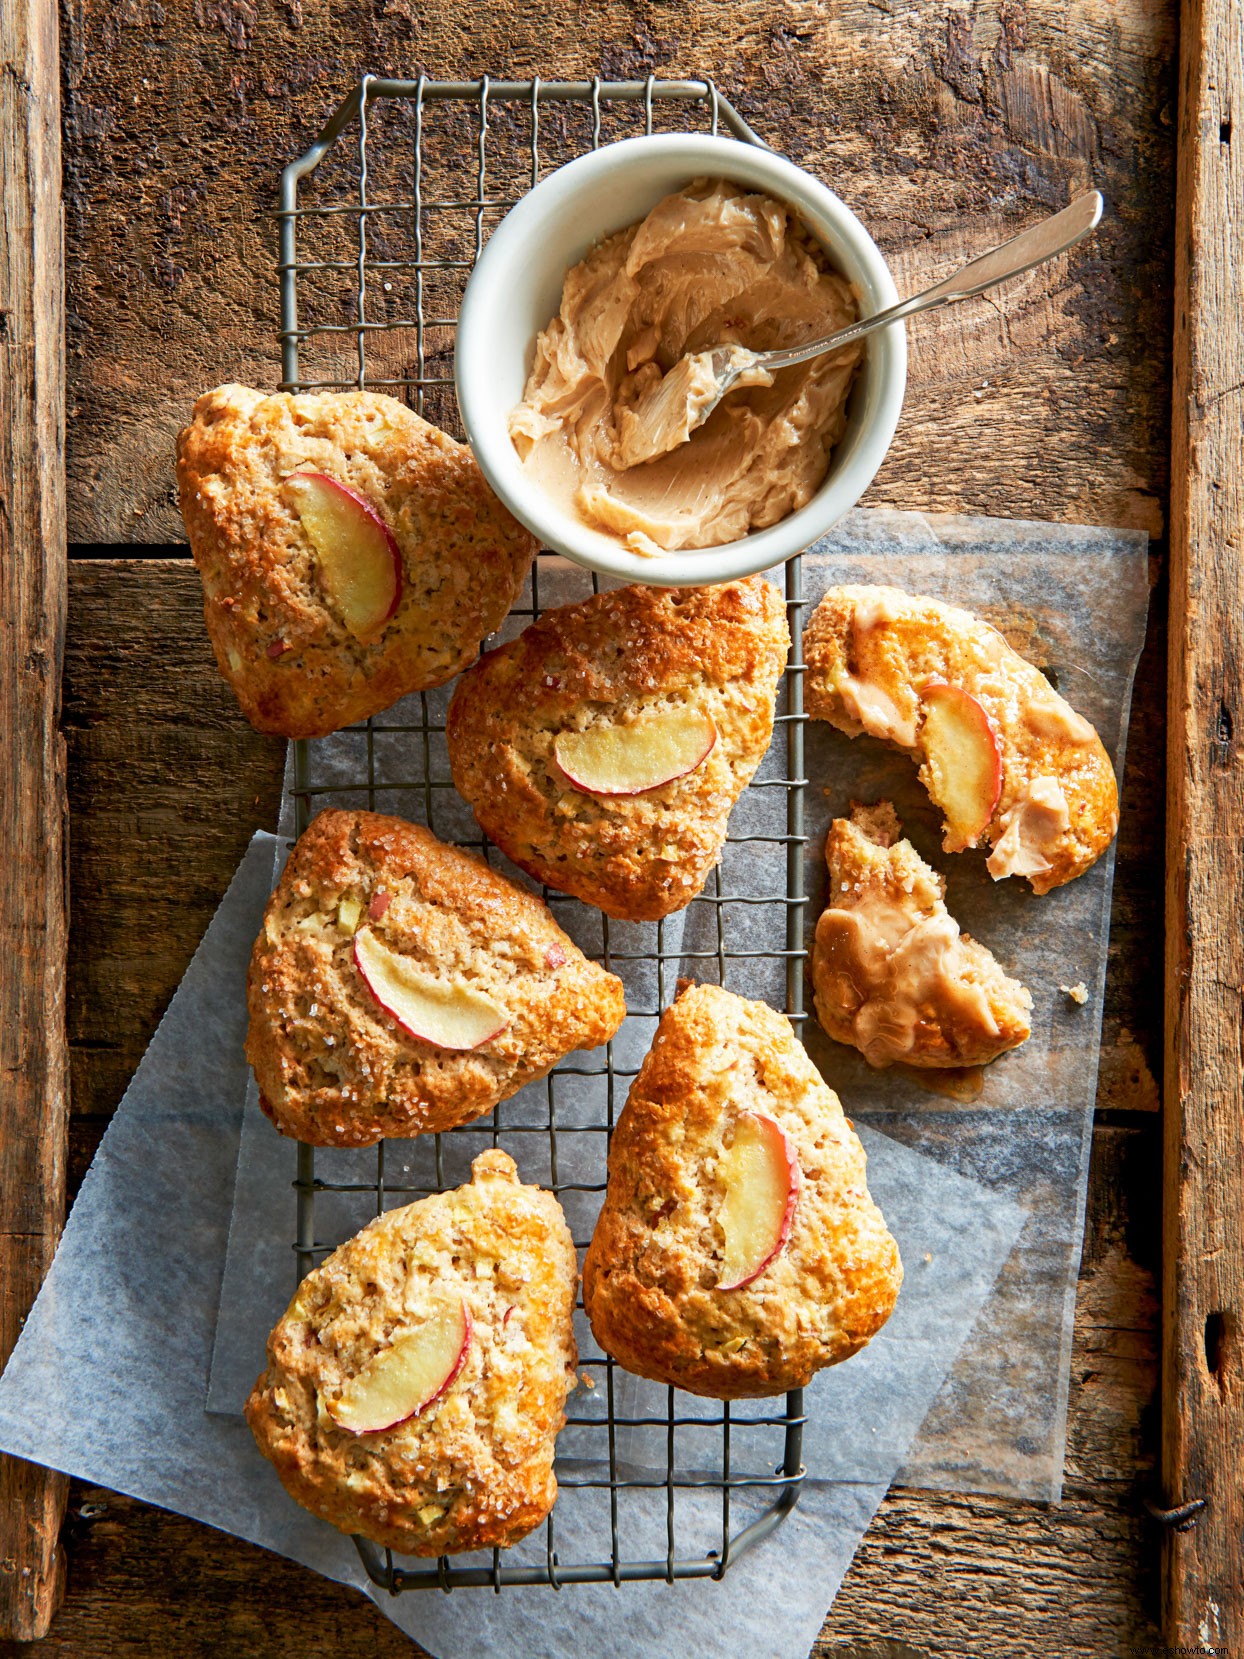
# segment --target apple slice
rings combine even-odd
[[[470,1349],[473,1325],[469,1309],[461,1300],[457,1305],[445,1308],[374,1356],[361,1372],[347,1381],[334,1401],[327,1402],[328,1413],[339,1427],[355,1435],[379,1433],[395,1427],[425,1412],[446,1393],[461,1371]]]
[[[993,724],[979,701],[960,687],[933,679],[920,687],[925,714],[921,734],[929,795],[943,813],[949,833],[948,851],[974,846],[990,822],[1001,793],[1003,776],[1001,752]]]
[[[717,729],[709,714],[686,706],[655,711],[628,724],[601,724],[582,731],[564,731],[555,738],[554,753],[558,766],[575,789],[602,796],[632,796],[642,794],[685,775],[703,763],[717,741]]]
[[[733,1290],[749,1284],[763,1272],[785,1246],[792,1226],[799,1192],[800,1168],[793,1144],[774,1119],[748,1111],[739,1116],[732,1145],[723,1153],[721,1163],[726,1195],[718,1215],[726,1241],[718,1289]]]
[[[285,478],[283,488],[316,549],[318,573],[329,601],[353,636],[364,644],[373,642],[398,607],[402,583],[402,557],[388,526],[364,497],[328,476],[314,472],[296,472]]]
[[[499,1035],[510,1024],[509,1017],[492,999],[462,983],[441,981],[420,971],[410,959],[390,949],[366,926],[353,935],[353,958],[358,972],[377,1003],[409,1035],[444,1049],[462,1051],[476,1049]]]

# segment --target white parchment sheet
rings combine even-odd
[[[927,799],[911,762],[870,737],[850,739],[820,721],[806,726],[807,944],[825,901],[824,841],[829,822],[857,801],[891,800],[919,853],[947,878],[947,904],[966,931],[985,942],[1033,995],[1032,1036],[1024,1046],[985,1069],[978,1098],[964,1105],[930,1090],[927,1080],[908,1070],[873,1071],[856,1051],[830,1040],[812,1018],[803,1029],[808,1051],[853,1118],[1015,1198],[1030,1216],[992,1296],[908,1455],[901,1477],[906,1484],[1057,1500],[1061,1490],[1069,1366],[1098,1061],[1115,848],[1079,880],[1041,897],[1023,881],[990,879],[983,852],[942,853],[939,814]],[[1121,777],[1132,681],[1145,635],[1148,600],[1147,539],[1143,533],[1012,521],[860,511],[803,557],[805,618],[830,585],[880,581],[963,605],[997,625],[1098,729]],[[722,881],[746,879],[763,892],[782,880],[782,862],[772,849],[727,846]],[[782,1005],[781,963],[740,963],[735,989]],[[685,939],[689,951],[709,941],[711,928],[692,910]],[[763,804],[745,795],[731,823],[735,833],[748,828]],[[1081,982],[1089,998],[1080,1006],[1058,988]],[[758,927],[739,921],[739,940],[759,940]]]
[[[893,1422],[868,1416],[879,1402],[843,1402],[842,1441],[867,1440],[874,1475],[808,1483],[794,1512],[766,1545],[738,1559],[721,1582],[517,1589],[389,1596],[368,1586],[351,1542],[289,1501],[240,1418],[207,1413],[204,1400],[231,1208],[244,1092],[245,968],[272,881],[275,840],[257,836],[104,1137],[75,1204],[53,1266],[0,1382],[0,1449],[185,1514],[259,1543],[373,1596],[382,1612],[441,1659],[664,1659],[674,1652],[804,1659],[841,1579],[904,1451],[903,1429],[884,1447]],[[978,1201],[964,1209],[965,1232],[922,1269],[921,1242],[941,1243],[935,1230],[902,1235],[912,1258],[904,1300],[924,1313],[906,1321],[906,1354],[891,1356],[918,1422],[988,1290],[989,1267],[1004,1258],[1022,1220],[1013,1204],[878,1136],[872,1139],[872,1175],[898,1216],[954,1208],[971,1189]],[[619,1516],[623,1551],[663,1560],[666,1546],[665,1494],[626,1493]],[[575,1540],[609,1537],[604,1494],[566,1490],[555,1509],[558,1552],[567,1560]],[[687,1549],[707,1551],[720,1545],[719,1498],[680,1492],[676,1528]],[[290,1285],[289,1240],[274,1228],[271,1255],[252,1259],[251,1296],[283,1303]],[[255,1197],[286,1229],[291,1198],[284,1173]],[[266,1305],[248,1320],[260,1346],[270,1315]],[[738,1495],[733,1518],[742,1527],[756,1507]],[[540,1533],[515,1556],[541,1559]]]
[[[992,882],[980,854],[942,854],[937,819],[908,761],[869,739],[850,740],[819,722],[806,726],[807,938],[823,903],[823,842],[829,819],[855,799],[893,798],[915,845],[947,877],[951,911],[1030,987],[1035,1002],[1030,1043],[987,1070],[979,1099],[963,1108],[905,1072],[878,1073],[807,1020],[802,1031],[811,1053],[867,1139],[870,1183],[902,1247],[908,1278],[896,1315],[867,1355],[819,1378],[810,1394],[804,1452],[810,1471],[871,1478],[875,1468],[867,1442],[837,1432],[842,1421],[874,1421],[887,1448],[925,1417],[903,1347],[940,1318],[941,1273],[967,1272],[984,1192],[1014,1199],[1029,1216],[992,1296],[908,1455],[903,1477],[910,1483],[1056,1499],[1061,1489],[1067,1377],[1098,1057],[1114,848],[1079,881],[1042,898],[1017,881]],[[1143,640],[1148,599],[1147,539],[1141,533],[1007,521],[859,511],[803,558],[805,618],[830,584],[883,580],[964,604],[1000,625],[1095,725],[1120,769],[1132,677]],[[629,1017],[614,1045],[616,1112],[680,972],[785,1006],[786,732],[780,721],[768,757],[734,811],[720,875],[690,907],[661,926],[605,923],[595,910],[552,894],[557,918],[591,955],[605,953],[625,982]],[[236,1413],[262,1361],[262,1337],[292,1292],[292,1204],[272,1204],[293,1178],[293,1153],[251,1105],[246,1117],[209,1407]],[[480,845],[473,815],[452,789],[441,731],[451,687],[398,705],[372,734],[351,730],[310,745],[301,788],[324,789],[310,804],[370,805],[428,823],[444,839]],[[444,1178],[465,1180],[471,1157],[498,1135],[528,1180],[553,1180],[553,1139],[538,1131],[557,1119],[556,1175],[576,1239],[585,1245],[598,1207],[609,1099],[598,1056],[572,1056],[549,1086],[536,1083],[467,1130],[441,1140]],[[387,1147],[384,1204],[405,1202],[436,1184],[433,1147],[419,1140]],[[896,1188],[896,1140],[981,1183],[950,1192]],[[374,1192],[318,1197],[315,1236],[325,1244],[349,1237],[376,1209]],[[537,600],[543,607],[587,596],[591,577],[558,561],[541,561]],[[364,1187],[376,1180],[375,1153],[317,1152],[319,1177]],[[625,1417],[664,1417],[665,1389],[621,1375],[616,1408]],[[664,1430],[622,1430],[618,1444],[623,1461],[648,1469],[664,1466]],[[714,1468],[721,1451],[716,1432],[685,1430],[678,1451],[688,1467]],[[600,1455],[601,1434],[586,1427],[564,1433],[564,1456]],[[716,1416],[717,1407],[679,1395],[679,1416]],[[509,638],[527,624],[528,592],[502,631]],[[1081,1008],[1057,988],[1082,979],[1091,995]],[[600,1396],[575,1405],[579,1416],[604,1415]],[[988,1250],[976,1263],[991,1283],[998,1264]],[[294,830],[291,772],[282,828]],[[493,850],[490,859],[518,881],[527,880]],[[581,1322],[583,1354],[599,1354]]]

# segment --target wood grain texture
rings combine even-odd
[[[69,867],[75,918],[69,958],[68,1017],[75,1130],[90,1121],[102,1132],[256,829],[276,827],[285,743],[253,732],[215,667],[203,620],[200,579],[188,561],[92,561],[71,563],[71,624],[66,646],[63,702],[73,827]]]
[[[1155,1639],[1157,1536],[1139,1502],[1156,1458],[1158,1126],[1149,1099],[1161,1041],[1148,1012],[1152,990],[1143,947],[1113,962],[1105,1020],[1142,1059],[1120,1062],[1099,1098],[1109,1109],[1095,1137],[1073,1359],[1066,1500],[1055,1508],[999,1500],[893,1490],[863,1544],[817,1646],[817,1655],[972,1654],[1094,1659]],[[283,745],[250,732],[216,673],[202,626],[199,580],[187,562],[120,561],[71,564],[64,702],[73,819],[70,1026],[75,1084],[70,1166],[76,1183],[254,828],[273,827]],[[313,1628],[318,1655],[390,1659],[412,1648],[363,1598],[268,1553],[133,1501],[74,1483],[66,1535],[71,1591],[43,1649],[50,1659],[167,1659],[301,1659]],[[1115,933],[1144,936],[1160,863],[1163,792],[1157,764],[1163,692],[1161,629],[1155,620],[1138,683],[1114,909]],[[1,1659],[16,1659],[18,1649],[0,1643]]]
[[[1176,0],[937,0],[901,7],[890,0],[558,1],[538,8],[481,0],[470,10],[398,0],[311,8],[295,0],[64,0],[66,187],[70,248],[70,524],[76,541],[161,543],[181,538],[169,476],[172,437],[198,391],[227,377],[276,384],[273,198],[280,166],[300,152],[359,72],[712,74],[761,132],[836,186],[876,233],[902,287],[946,270],[1093,183],[1111,207],[1103,235],[1052,276],[937,315],[912,336],[911,383],[899,436],[867,502],[1162,527],[1169,452],[1170,205],[1173,188]],[[1152,1641],[1157,1534],[1139,1505],[1155,1457],[1157,1094],[1160,1042],[1152,960],[1161,911],[1163,641],[1155,625],[1141,669],[1126,779],[1088,1227],[1077,1314],[1066,1501],[1056,1508],[906,1491],[890,1493],[855,1562],[815,1651],[858,1659],[968,1653],[1096,1658]],[[70,1011],[75,1098],[70,1170],[79,1176],[236,863],[251,826],[275,810],[280,748],[248,732],[210,666],[190,569],[132,564],[73,571],[66,701],[75,830]],[[234,1539],[75,1483],[67,1539],[74,1588],[45,1645],[57,1657],[283,1659],[308,1651],[383,1659],[412,1649],[363,1598]],[[436,143],[444,178],[473,135],[451,123]],[[390,336],[385,361],[402,368],[408,345]],[[333,321],[345,299],[325,289],[322,315]]]
[[[1169,1642],[1235,1649],[1244,1639],[1244,1045],[1244,617],[1244,448],[1241,441],[1244,290],[1244,133],[1232,129],[1244,111],[1244,15],[1228,0],[1187,0],[1182,16],[1172,454],[1167,858],[1163,1398],[1162,1477],[1168,1505],[1206,1500],[1191,1529],[1171,1532],[1163,1555],[1164,1627]]]
[[[64,1002],[66,926],[64,750],[57,728],[65,611],[63,286],[57,13],[55,0],[7,0],[0,13],[0,813],[4,822],[0,874],[0,1216],[0,1367],[8,1357],[52,1257],[63,1221],[68,1113]],[[66,1488],[62,1478],[14,1459],[0,1456],[0,1630],[24,1640],[43,1635],[63,1589],[63,1562],[57,1539]]]
[[[281,166],[301,152],[363,69],[448,77],[496,74],[713,75],[760,132],[836,188],[873,231],[905,292],[1013,233],[1091,183],[1106,193],[1108,217],[1092,243],[1051,268],[912,325],[909,396],[896,440],[867,503],[938,511],[966,503],[979,512],[1161,528],[1167,467],[1170,223],[1173,141],[1175,0],[928,0],[917,7],[884,0],[741,0],[728,6],[704,0],[555,0],[539,7],[479,0],[465,28],[458,7],[399,0],[306,7],[298,0],[66,0],[66,189],[70,248],[70,527],[76,542],[168,541],[181,535],[168,471],[174,433],[199,392],[227,378],[277,383],[274,198]],[[377,115],[377,149],[391,158],[373,177],[377,197],[409,178],[409,136],[393,111]],[[429,151],[450,181],[456,158],[473,159],[474,132],[439,119],[429,123]],[[350,295],[325,286],[320,296],[327,321],[349,320]],[[408,332],[376,346],[398,368],[413,354]],[[315,350],[306,361],[350,375],[343,352]],[[386,297],[393,316],[410,305],[409,273]],[[394,251],[410,250],[406,217],[389,226]]]

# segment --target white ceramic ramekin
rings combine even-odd
[[[730,138],[668,134],[623,140],[577,159],[545,178],[510,211],[486,245],[466,289],[456,336],[455,373],[459,405],[466,433],[485,476],[500,499],[547,546],[592,569],[632,581],[678,586],[726,582],[775,566],[812,544],[856,503],[876,473],[892,439],[903,400],[906,377],[906,341],[902,323],[877,332],[865,342],[865,357],[848,405],[848,424],[823,484],[810,503],[777,524],[720,547],[644,557],[563,512],[524,472],[507,430],[507,417],[523,395],[533,359],[535,338],[559,309],[565,273],[602,237],[638,221],[662,198],[700,176],[723,178],[768,193],[793,207],[858,293],[861,315],[870,315],[896,302],[898,294],[881,254],[857,218],[827,187],[781,155]]]

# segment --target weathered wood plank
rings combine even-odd
[[[55,0],[7,0],[0,12],[0,809],[4,822],[0,866],[0,1244],[0,1367],[8,1357],[52,1257],[63,1221],[68,1110],[64,1004],[66,926],[64,749],[57,725],[66,595],[64,484],[63,259],[57,11]],[[57,1539],[66,1486],[58,1475],[0,1456],[0,1630],[25,1641],[43,1635],[63,1590],[63,1561]]]
[[[1182,14],[1176,249],[1176,294],[1172,456],[1167,858],[1163,1410],[1163,1482],[1169,1506],[1206,1500],[1193,1528],[1168,1535],[1163,1574],[1165,1632],[1171,1644],[1234,1647],[1244,1638],[1244,946],[1244,485],[1240,403],[1244,372],[1244,229],[1238,208],[1244,189],[1244,131],[1234,135],[1233,120],[1244,112],[1244,18],[1231,0],[1186,0]]]
[[[69,870],[76,914],[67,976],[74,1119],[110,1117],[256,828],[275,829],[285,744],[253,732],[216,669],[203,624],[200,581],[188,561],[91,561],[71,563],[71,619],[65,658],[63,723],[69,749],[69,786],[73,817]]]
[[[1064,268],[1045,272],[912,327],[911,384],[896,443],[868,498],[871,503],[1160,527],[1168,457],[1169,304],[1175,0],[979,0],[896,6],[868,0],[740,0],[731,6],[655,6],[624,0],[531,6],[480,0],[465,31],[454,5],[291,5],[282,0],[172,0],[156,5],[66,0],[66,183],[70,245],[70,524],[75,541],[166,541],[180,534],[169,472],[173,436],[199,391],[227,378],[277,381],[274,200],[280,168],[301,151],[363,69],[428,74],[712,75],[764,135],[835,186],[875,233],[903,287],[948,270],[1093,182],[1110,206],[1101,233]],[[474,153],[471,132],[430,121],[430,151]],[[406,133],[374,180],[379,192],[409,178]],[[410,307],[410,289],[395,279],[388,303]]]

